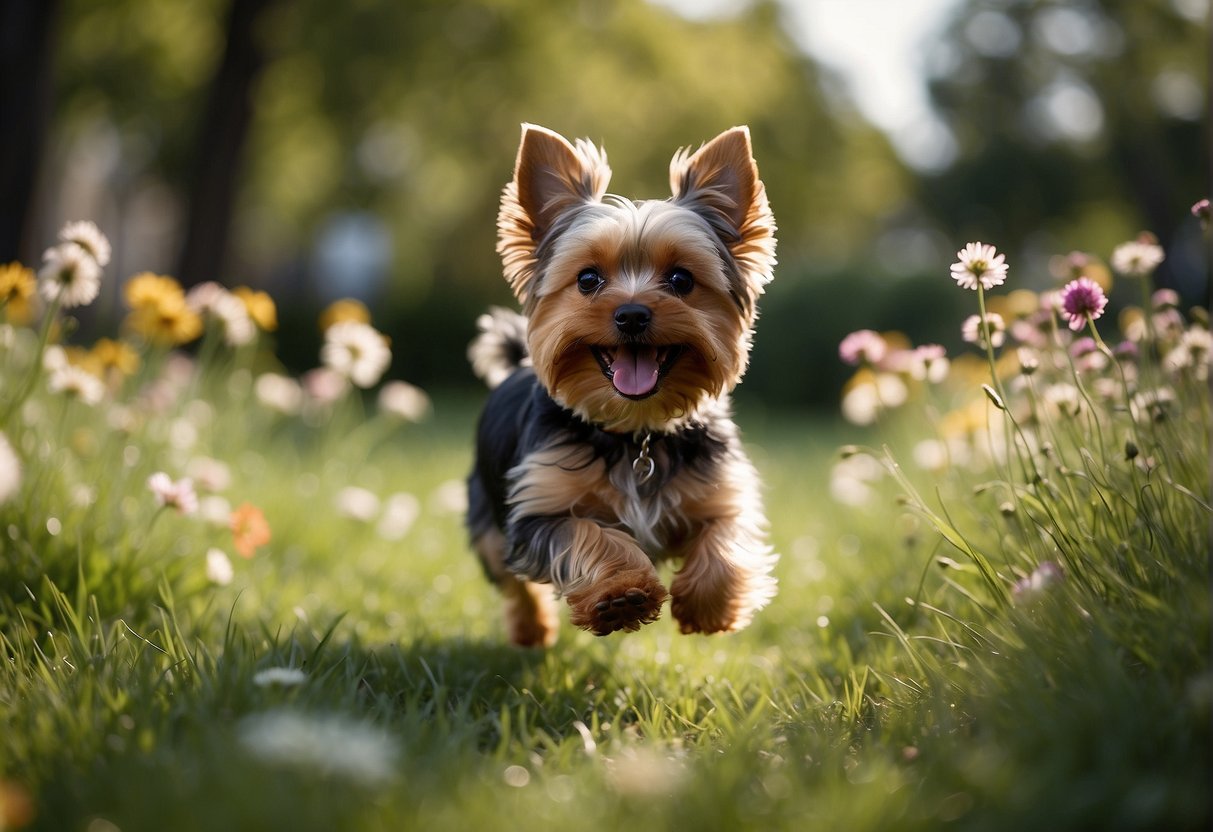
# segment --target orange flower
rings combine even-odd
[[[244,558],[252,558],[257,548],[268,543],[271,539],[271,531],[262,510],[246,501],[231,513],[230,522],[234,540],[234,548]]]

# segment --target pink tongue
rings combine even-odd
[[[650,392],[656,386],[658,375],[657,350],[653,347],[634,347],[621,346],[612,365],[613,372],[612,381],[616,390],[622,394],[630,396],[639,396]]]

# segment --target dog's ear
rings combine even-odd
[[[775,262],[775,224],[752,152],[748,127],[740,126],[727,130],[692,153],[688,148],[678,151],[671,160],[670,177],[674,203],[696,212],[706,220],[734,257],[741,273],[743,299],[751,311],[757,297],[772,278]]]
[[[611,173],[604,152],[585,139],[578,139],[575,146],[555,132],[536,125],[524,124],[513,179],[504,189],[498,219],[498,251],[502,256],[506,277],[519,300],[525,304],[535,276],[536,251],[560,217],[579,205],[599,201],[605,192]]]

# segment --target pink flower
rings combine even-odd
[[[987,290],[1001,284],[1005,281],[1008,269],[1004,255],[997,253],[995,247],[978,242],[971,242],[963,249],[957,252],[957,262],[950,267],[952,277],[961,288],[976,290],[979,286]]]
[[[187,478],[174,482],[166,472],[156,472],[149,477],[147,484],[160,506],[175,508],[180,514],[192,514],[198,509],[198,499],[191,479]]]
[[[1037,599],[1052,586],[1064,580],[1064,573],[1058,565],[1051,561],[1043,561],[1030,575],[1017,581],[1012,588],[1012,594],[1017,601],[1023,602]]]
[[[1209,224],[1211,214],[1210,203],[1210,199],[1204,198],[1192,205],[1191,210],[1192,215],[1200,221],[1203,228],[1207,228]]]
[[[1075,332],[1085,327],[1089,315],[1091,320],[1099,318],[1103,313],[1108,301],[1101,287],[1093,281],[1084,277],[1070,282],[1062,289],[1061,304],[1061,311],[1069,320],[1069,328]]]
[[[873,330],[863,329],[848,334],[839,344],[839,355],[842,361],[855,367],[861,364],[878,364],[885,357],[888,348],[885,339]]]

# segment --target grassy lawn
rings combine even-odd
[[[1002,458],[923,469],[907,462],[940,419],[896,418],[866,432],[820,418],[768,415],[741,402],[739,420],[765,484],[781,593],[746,632],[727,636],[681,637],[668,616],[638,633],[599,639],[566,626],[553,650],[527,653],[505,645],[498,601],[465,544],[460,503],[476,404],[439,399],[422,424],[398,423],[348,395],[328,411],[284,418],[256,402],[249,353],[214,358],[201,378],[177,375],[163,353],[148,356],[138,376],[94,406],[39,387],[4,426],[23,481],[0,506],[0,827],[56,830],[375,829],[938,829],[1201,829],[1210,821],[1210,726],[1207,387],[1178,378],[1168,418],[1054,416],[1035,424],[1045,441]],[[147,478],[157,472],[193,473],[203,504],[189,515],[157,504]],[[246,558],[237,556],[228,516],[246,502],[264,515],[273,536]],[[38,351],[34,331],[10,333],[4,390],[16,390]],[[998,396],[972,383],[984,420],[999,423]],[[874,448],[838,455],[838,445],[861,440]],[[158,399],[156,384],[177,376],[177,388]]]

